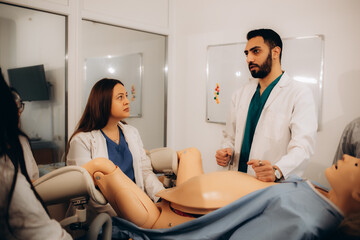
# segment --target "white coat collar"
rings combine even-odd
[[[286,72],[285,71],[279,81],[274,88],[274,89],[280,87],[280,88],[283,87],[287,86],[292,80]],[[254,78],[251,80],[252,86],[255,90],[258,85],[259,83],[259,80]]]
[[[284,87],[291,83],[292,80],[286,72],[284,72],[278,83],[275,86],[271,92],[267,100],[263,109],[266,109],[273,101],[279,94],[278,94],[282,89]],[[257,79],[253,79],[251,80],[250,91],[245,92],[250,95],[246,98],[249,99],[248,105],[249,105],[253,95],[254,94],[259,83],[259,80]]]
[[[270,106],[271,103],[279,96],[279,92],[284,90],[283,88],[290,84],[291,80],[291,79],[287,74],[285,71],[279,81],[272,90],[267,100],[263,109],[265,109]]]
[[[289,83],[290,85],[291,79],[287,73],[285,72],[284,72],[278,83],[274,88],[277,86],[279,86],[281,88],[287,86]]]

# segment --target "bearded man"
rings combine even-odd
[[[281,68],[282,40],[276,32],[270,29],[258,29],[250,31],[247,35],[247,44],[244,51],[251,74],[253,79],[234,93],[231,103],[230,111],[223,134],[222,148],[217,151],[215,156],[218,165],[234,170],[245,172],[256,177],[262,181],[272,182],[286,179],[292,174],[302,176],[314,151],[317,128],[317,117],[314,98],[310,89],[305,85],[290,78]]]

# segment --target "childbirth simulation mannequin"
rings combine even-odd
[[[345,154],[358,158],[360,158],[360,117],[359,117],[350,122],[344,129],[338,145],[337,151],[336,151],[333,163],[335,164],[339,158],[340,159]]]
[[[326,193],[320,194],[310,182],[297,179],[289,180],[281,184],[262,182],[253,177],[236,171],[202,174],[201,159],[199,151],[193,148],[178,152],[179,163],[177,187],[161,191],[157,195],[163,199],[157,206],[130,180],[115,166],[109,161],[105,159],[95,159],[83,166],[93,177],[95,183],[121,218],[115,221],[116,234],[122,237],[126,236],[135,239],[145,239],[149,238],[166,239],[170,236],[179,238],[194,239],[205,238],[216,239],[220,238],[231,239],[264,239],[282,239],[285,233],[288,239],[302,239],[323,237],[332,230],[343,220],[343,216],[360,213],[360,160],[346,155],[342,161],[326,170],[326,175],[333,189]],[[130,224],[129,221],[137,225]]]

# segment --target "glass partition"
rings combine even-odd
[[[66,17],[54,14],[0,3],[0,65],[3,75],[10,85],[16,88],[20,95],[23,95],[25,108],[20,118],[22,130],[30,137],[30,141],[35,159],[38,164],[46,164],[60,162],[65,150],[66,138],[66,103],[65,99],[66,83],[66,77],[65,70],[66,62],[65,58],[66,52]],[[41,87],[43,91],[39,91]]]
[[[93,85],[100,79],[105,77],[110,78],[121,79],[122,83],[127,86],[128,90],[130,104],[130,117],[141,117],[142,89],[142,53],[135,53],[127,55],[119,56],[111,56],[111,55],[104,57],[87,58],[85,62],[85,89],[84,93],[89,93]],[[87,103],[87,98],[88,96],[84,94],[83,103]]]
[[[95,82],[105,77],[112,78],[117,78],[123,82],[129,95],[130,105],[130,118],[126,119],[126,122],[136,127],[139,131],[146,149],[151,149],[165,146],[166,113],[165,108],[166,104],[165,85],[166,43],[166,37],[161,35],[133,30],[111,25],[84,20],[82,25],[83,33],[82,39],[84,67],[84,78],[82,86],[82,105],[84,109],[90,91]]]

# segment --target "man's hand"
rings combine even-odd
[[[252,159],[246,163],[249,165],[252,165],[252,167],[256,174],[257,179],[261,181],[268,182],[273,182],[276,180],[275,176],[275,172],[272,165],[271,166],[271,162],[267,160],[258,160]]]
[[[231,159],[232,154],[233,152],[231,148],[223,148],[225,149],[221,149],[217,150],[215,157],[216,157],[217,164],[224,167],[228,165]]]

